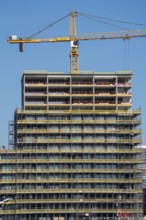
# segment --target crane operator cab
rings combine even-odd
[[[79,41],[77,40],[75,41],[71,41],[71,48],[78,48],[79,46]]]

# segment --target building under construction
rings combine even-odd
[[[141,120],[141,109],[132,110],[131,96],[131,83],[132,73],[129,71],[107,72],[84,72],[77,74],[71,74],[57,73],[45,71],[24,71],[22,78],[22,109],[14,112],[14,118],[9,127],[9,138],[13,149],[1,149],[0,172],[0,193],[1,199],[12,198],[7,202],[3,206],[0,212],[1,219],[8,220],[80,220],[85,219],[96,220],[100,218],[131,217],[138,217],[143,216],[142,199],[142,181],[140,163],[141,165],[141,132],[140,128]]]

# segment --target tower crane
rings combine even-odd
[[[64,42],[70,42],[70,73],[73,74],[78,74],[79,72],[79,51],[78,53],[79,41],[85,40],[83,41],[90,40],[96,40],[115,39],[128,39],[140,37],[146,37],[146,30],[128,30],[113,32],[106,32],[90,33],[77,35],[76,28],[76,17],[78,14],[79,13],[75,11],[71,11],[73,12],[69,13],[70,19],[70,32],[69,36],[53,38],[45,38],[41,39],[37,38],[36,39],[32,38],[19,38],[15,35],[10,36],[7,41],[8,42],[11,44],[19,44],[19,51],[22,52],[24,51],[23,45],[26,43],[45,43]]]

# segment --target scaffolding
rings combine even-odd
[[[0,183],[1,185],[0,194],[3,199],[5,196],[14,198],[0,212],[3,220],[9,214],[9,219],[22,220],[78,220],[83,219],[87,215],[90,220],[96,220],[99,218],[130,217],[143,216],[142,201],[142,181],[140,164],[142,163],[140,155],[141,155],[141,109],[132,110],[131,97],[131,84],[132,72],[126,72],[98,73],[72,75],[60,73],[37,72],[25,71],[22,78],[22,109],[17,109],[14,114],[14,121],[10,123],[10,143],[13,144],[12,149],[1,149],[1,161],[0,159],[1,177]]]

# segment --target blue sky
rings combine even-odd
[[[1,78],[0,83],[0,145],[8,145],[8,122],[13,119],[13,114],[16,108],[21,108],[21,77],[24,70],[44,70],[69,73],[69,53],[70,47],[69,43],[39,44],[34,45],[30,44],[25,45],[25,53],[19,53],[18,49],[18,45],[11,45],[6,42],[9,35],[16,35],[23,37],[27,37],[44,27],[74,10],[80,12],[110,19],[145,24],[145,26],[129,25],[122,23],[117,25],[130,29],[146,29],[146,15],[145,11],[146,5],[146,0],[59,0],[27,0],[23,1],[19,0],[0,0],[0,74]],[[132,102],[134,109],[142,107],[142,136],[143,144],[146,144],[146,71],[146,37],[133,39],[129,41],[118,40],[90,41],[80,42],[79,51],[80,54],[79,61],[80,70],[107,71],[127,70],[132,70],[133,74],[133,86],[132,90],[133,98]],[[77,16],[77,32],[80,33],[120,31],[122,29],[86,19],[86,18]],[[36,37],[42,37],[47,38],[52,37],[65,36],[69,36],[69,17]]]

